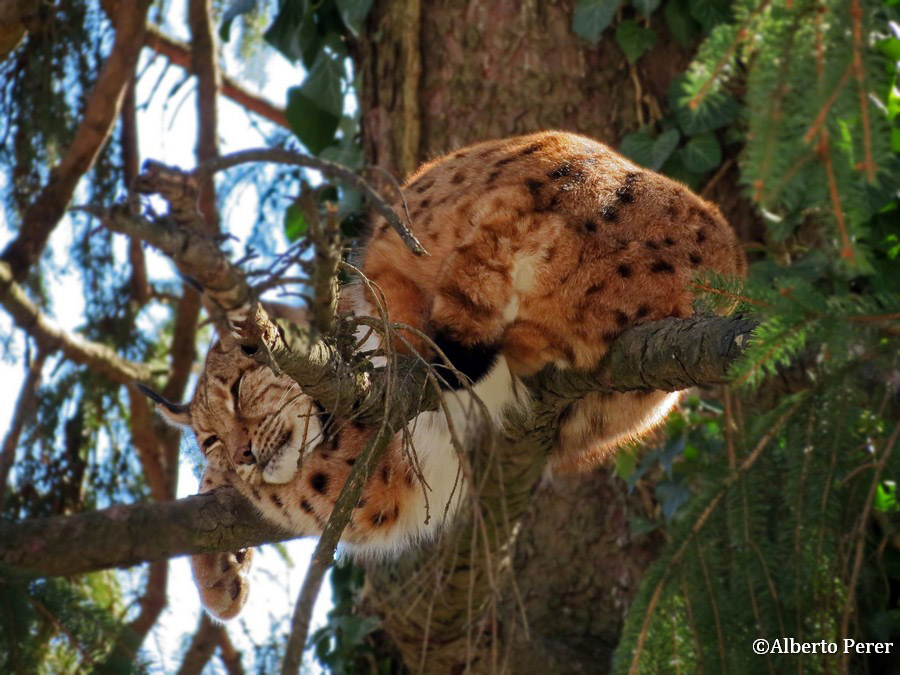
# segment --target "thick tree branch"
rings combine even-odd
[[[233,490],[221,489],[209,493],[168,503],[116,507],[92,513],[0,525],[0,563],[36,575],[67,575],[186,554],[231,550],[287,539],[291,536],[260,518],[250,505]],[[694,326],[689,330],[677,330],[671,319],[626,331],[612,345],[607,362],[615,369],[628,362],[639,372],[647,373],[646,363],[659,363],[666,388],[721,382],[728,365],[740,351],[751,324],[747,319],[706,318],[688,320]],[[533,449],[522,454],[519,441],[508,455],[522,465],[522,471],[542,470],[546,436],[555,416],[577,392],[587,390],[587,379],[578,372],[537,376],[556,382],[561,395],[545,392],[537,395],[537,413],[509,421],[510,430],[525,424],[533,430],[523,442]],[[698,382],[685,374],[680,380],[674,372],[678,364],[667,364],[672,355],[695,353],[698,370],[714,375],[715,381]],[[627,380],[622,385],[615,374],[605,374],[600,390],[633,390],[646,386],[645,381],[635,382],[630,369],[619,375]],[[517,469],[503,459],[503,480],[516,482]],[[517,510],[509,506],[510,495],[521,492],[504,485],[496,490],[504,493],[510,515]],[[395,405],[404,392],[398,392],[391,400]],[[407,413],[399,407],[395,421]],[[369,385],[381,375],[374,371]],[[516,436],[507,432],[507,445]],[[699,352],[697,344],[706,345]]]
[[[284,128],[289,128],[284,110],[261,97],[248,91],[226,75],[222,75],[221,80],[221,93],[249,111],[255,113]],[[147,30],[146,45],[150,48],[166,57],[169,61],[187,70],[193,71],[190,47],[167,36],[151,25]]]
[[[41,379],[42,372],[47,354],[45,350],[38,350],[37,356],[30,365],[16,402],[10,426],[0,447],[0,512],[5,499],[9,472],[15,461],[15,456],[21,434],[34,404],[35,394]]]
[[[0,302],[18,325],[34,338],[40,348],[48,353],[60,351],[71,361],[84,365],[118,383],[127,384],[135,380],[148,380],[152,371],[147,365],[132,362],[120,357],[108,346],[87,340],[76,334],[69,334],[51,321],[27,296],[23,288],[15,282],[13,268],[0,260]]]
[[[110,134],[118,114],[125,90],[132,76],[144,39],[146,16],[151,0],[119,3],[113,20],[116,28],[114,44],[96,84],[90,94],[79,126],[71,143],[57,166],[51,171],[49,180],[24,213],[18,236],[10,242],[0,256],[0,261],[9,265],[13,280],[19,282],[23,280],[32,264],[37,260],[51,233],[63,215],[81,176],[90,169]]]

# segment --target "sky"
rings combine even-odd
[[[137,91],[141,160],[150,158],[187,168],[193,167],[196,127],[193,80],[182,86],[170,100],[168,94],[183,77],[183,71],[145,49],[137,72],[143,73]],[[249,599],[240,617],[228,623],[230,635],[238,651],[249,652],[253,643],[262,644],[272,635],[272,623],[290,615],[316,541],[309,538],[286,543],[283,556],[274,546],[263,546],[254,558]],[[167,608],[144,644],[144,655],[153,673],[168,673],[177,670],[184,645],[197,627],[201,608],[186,557],[170,561]],[[47,278],[54,319],[67,331],[74,331],[83,321],[84,302],[72,271],[66,265],[72,229],[65,221],[53,232],[48,249],[58,271]],[[230,57],[226,48],[225,71],[249,89],[282,106],[287,87],[302,81],[303,68],[291,64],[271,49],[269,59],[243,64]],[[223,97],[219,98],[219,124],[220,152],[225,153],[265,145],[265,139],[250,121],[250,114]],[[14,330],[15,363],[0,362],[0,438],[8,427],[24,373],[24,339],[20,330]],[[235,190],[222,209],[223,228],[245,242],[256,219],[258,196],[252,187]],[[174,0],[169,4],[167,34],[187,41],[184,0]],[[183,452],[179,475],[178,498],[197,493],[197,479],[188,452]],[[176,276],[169,260],[147,249],[148,272],[151,280],[171,280]],[[314,613],[313,630],[323,624],[330,604],[330,584],[327,578]],[[123,587],[139,593],[143,584],[139,567],[119,573]],[[0,211],[0,249],[15,235]],[[0,312],[0,336],[8,335],[15,329],[5,312]],[[116,237],[116,255],[126,264],[127,239]],[[213,657],[204,674],[225,672],[219,660]],[[272,223],[272,235],[283,245],[280,223]],[[304,672],[323,672],[307,658]],[[55,358],[44,370],[51,373]],[[185,438],[183,448],[194,440]],[[265,120],[255,120],[265,129]]]

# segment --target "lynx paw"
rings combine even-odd
[[[223,553],[209,553],[192,556],[191,563],[194,579],[204,606],[213,616],[221,620],[232,619],[240,612],[246,601],[249,593],[249,582],[247,577],[252,561],[253,549],[243,549],[239,551]]]

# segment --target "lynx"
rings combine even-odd
[[[404,185],[413,231],[431,255],[416,258],[385,221],[376,225],[363,253],[362,273],[378,290],[391,319],[425,334],[456,369],[441,368],[453,427],[465,431],[473,397],[479,397],[495,424],[509,406],[529,404],[518,380],[552,364],[559,368],[589,369],[597,365],[619,333],[639,323],[692,314],[691,278],[703,270],[742,277],[747,267],[737,239],[717,208],[674,181],[635,165],[601,143],[570,133],[552,131],[469,146],[423,165]],[[208,460],[200,491],[231,484],[256,504],[262,516],[300,535],[320,534],[352,465],[374,430],[348,421],[326,429],[318,405],[289,378],[274,374],[223,341],[212,347],[194,397],[187,407],[159,400],[159,410],[173,422],[191,426]],[[452,518],[466,492],[444,414],[425,411],[408,425],[414,453],[406,451],[398,433],[366,487],[343,538],[347,549],[358,555],[389,555],[435,535]],[[562,420],[549,466],[556,472],[590,467],[664,419],[680,395],[651,391],[616,394],[595,393],[571,405]],[[224,620],[237,614],[246,600],[251,551],[195,556],[192,563],[202,600],[211,613]],[[401,331],[397,348],[443,364],[430,343],[415,331]],[[343,304],[358,315],[374,315],[375,299],[359,284],[344,289]]]

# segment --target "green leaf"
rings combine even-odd
[[[321,108],[316,101],[311,99],[303,93],[300,87],[293,87],[288,90],[288,101],[286,109],[286,117],[293,132],[310,152],[317,154],[332,143],[339,123],[339,117]]]
[[[668,0],[664,9],[664,16],[669,30],[682,47],[692,47],[700,30],[700,26],[692,17],[686,4],[685,0]]]
[[[631,133],[623,137],[619,149],[621,153],[635,162],[641,165],[649,167],[653,160],[653,147],[655,140],[650,134],[642,130],[642,131]]]
[[[722,91],[713,91],[707,92],[695,107],[690,106],[695,94],[686,76],[680,76],[672,81],[669,91],[669,101],[683,134],[691,136],[719,128],[731,124],[737,116],[739,107],[736,101],[729,95]]]
[[[344,105],[344,96],[342,88],[343,70],[341,62],[336,58],[321,51],[318,57],[300,87],[301,92],[308,98],[314,101],[321,109],[334,115],[339,118],[342,114]]]
[[[631,0],[631,4],[635,7],[635,9],[645,16],[650,16],[657,8],[662,0]]]
[[[372,0],[336,0],[336,6],[344,23],[353,36],[357,37],[362,29],[362,25],[371,8]]]
[[[652,29],[640,27],[635,20],[629,19],[621,22],[616,29],[615,38],[621,48],[624,52],[629,63],[633,64],[649,49],[656,43],[656,34]]]
[[[670,128],[662,133],[659,137],[654,138],[646,131],[641,131],[626,135],[623,139],[620,147],[620,151],[635,162],[655,171],[661,167],[676,148],[680,138],[680,134],[676,128]]]
[[[230,41],[230,30],[232,21],[239,16],[248,13],[254,9],[257,4],[256,0],[233,0],[223,13],[219,30],[219,36],[224,43]]]
[[[722,155],[719,143],[715,135],[709,131],[692,137],[680,151],[680,158],[685,168],[692,172],[702,173],[712,170],[720,164]]]
[[[611,22],[622,0],[580,0],[575,8],[572,19],[572,28],[576,35],[592,43],[596,43],[599,39],[600,35]]]
[[[652,150],[652,164],[648,167],[657,172],[676,148],[680,139],[680,134],[677,129],[671,128],[660,135],[655,141]]]
[[[728,21],[732,18],[732,14],[730,4],[730,0],[689,0],[689,4],[690,12],[694,19],[701,24],[704,32],[709,32],[714,27],[720,23]]]
[[[296,241],[304,236],[308,229],[308,223],[303,212],[299,204],[293,203],[285,210],[284,221],[284,230],[286,238],[291,242]]]
[[[878,50],[893,61],[900,61],[900,39],[894,37],[878,41],[875,45]]]
[[[302,57],[302,49],[300,37],[300,29],[306,16],[308,7],[306,0],[288,0],[280,3],[278,13],[270,26],[264,34],[265,41],[275,48],[291,62],[295,62]]]

